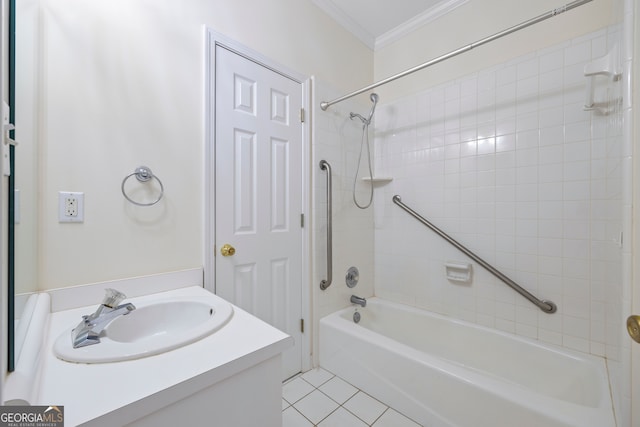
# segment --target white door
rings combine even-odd
[[[300,118],[303,88],[300,83],[222,47],[216,45],[215,94],[215,236],[216,243],[215,286],[217,294],[293,337],[296,345],[283,354],[283,379],[300,372],[302,365],[302,334],[301,329],[302,287],[302,126]],[[235,250],[220,252],[225,245]]]

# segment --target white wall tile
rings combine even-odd
[[[545,53],[540,56],[539,61],[539,73],[543,74],[550,71],[555,70],[561,69],[564,65],[564,51],[561,49],[556,49]]]
[[[577,44],[573,44],[565,48],[564,55],[564,62],[565,66],[577,64],[583,64],[591,59],[591,40],[581,43]]]
[[[452,287],[444,277],[441,266],[446,257],[459,257],[460,253],[390,203],[390,197],[382,201],[385,220],[382,226],[376,225],[376,294],[503,330],[594,354],[619,356],[619,339],[608,337],[617,324],[610,320],[620,305],[622,274],[611,273],[619,270],[621,253],[612,242],[623,221],[621,156],[623,152],[619,116],[599,116],[583,110],[585,84],[583,65],[603,50],[609,39],[605,32],[596,32],[423,92],[378,111],[379,123],[385,123],[385,136],[376,136],[376,154],[395,180],[383,191],[403,196],[404,201],[444,230],[462,241],[526,287],[559,304],[558,314],[546,315],[485,272],[479,271],[470,287]],[[420,130],[404,133],[391,116],[415,107],[414,121]],[[426,260],[392,253],[400,245],[427,256]],[[418,142],[423,134],[428,144]]]
[[[560,104],[552,107],[546,105],[539,113],[539,123],[541,131],[547,128],[554,127],[561,127],[564,122],[564,109],[561,104],[562,100],[560,98]],[[558,139],[555,143],[562,142],[562,139]],[[563,127],[559,129],[563,131]],[[561,136],[563,137],[563,132]]]
[[[559,68],[554,70],[542,73],[539,77],[539,90],[542,96],[546,96],[561,93],[563,85],[563,76],[562,69]]]
[[[538,164],[548,164],[559,163],[563,161],[563,156],[564,150],[562,145],[540,145],[538,153]],[[543,133],[541,130],[541,140]],[[547,138],[545,134],[546,140],[548,140],[548,136]]]
[[[545,165],[538,164],[539,176],[539,183],[557,183],[562,181],[563,179],[564,164],[560,163],[553,164]]]

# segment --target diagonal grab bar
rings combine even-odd
[[[471,251],[451,237],[420,215],[403,203],[399,195],[395,195],[392,199],[395,204],[399,206],[413,217],[450,243],[470,258],[479,264],[495,276],[546,313],[554,313],[558,310],[556,304],[548,300],[540,300],[512,280],[501,272]]]
[[[327,238],[326,236],[327,244],[327,278],[320,281],[320,290],[326,290],[331,285],[332,281],[332,186],[331,165],[325,160],[321,160],[319,164],[320,169],[327,171],[326,183],[327,187]]]

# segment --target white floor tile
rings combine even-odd
[[[358,392],[358,389],[345,381],[338,377],[334,377],[325,383],[321,386],[319,388],[321,391],[340,404],[344,404],[348,399]]]
[[[294,407],[307,418],[315,424],[318,423],[340,406],[338,404],[318,390],[315,391],[306,396],[293,405]]]
[[[313,391],[314,391],[314,387],[299,377],[287,383],[283,387],[283,398],[288,402],[292,404],[296,402]]]
[[[285,385],[290,382],[301,376],[301,373],[299,373],[287,379],[283,382],[283,385]]]
[[[387,408],[387,406],[361,391],[356,394],[343,405],[345,408],[370,425],[377,420]]]
[[[420,425],[391,408],[390,408],[372,425],[375,427],[421,427]]]
[[[390,408],[328,371],[318,368],[295,377],[284,383],[282,404],[283,416],[283,427],[312,427],[316,425],[320,427],[366,427],[370,425],[374,427],[421,427],[420,425],[395,410]]]
[[[331,373],[321,368],[317,368],[306,372],[302,374],[302,378],[308,382],[315,387],[318,387],[335,376]]]
[[[319,424],[318,423],[318,427],[368,427],[368,425],[354,415],[342,408],[338,408],[335,412],[332,413]]]
[[[283,422],[283,427],[313,427],[313,424],[303,416],[291,406],[282,413]]]

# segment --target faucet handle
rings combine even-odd
[[[120,302],[126,298],[125,294],[117,290],[108,287],[105,291],[105,296],[103,300],[102,304],[110,308],[117,307]]]

